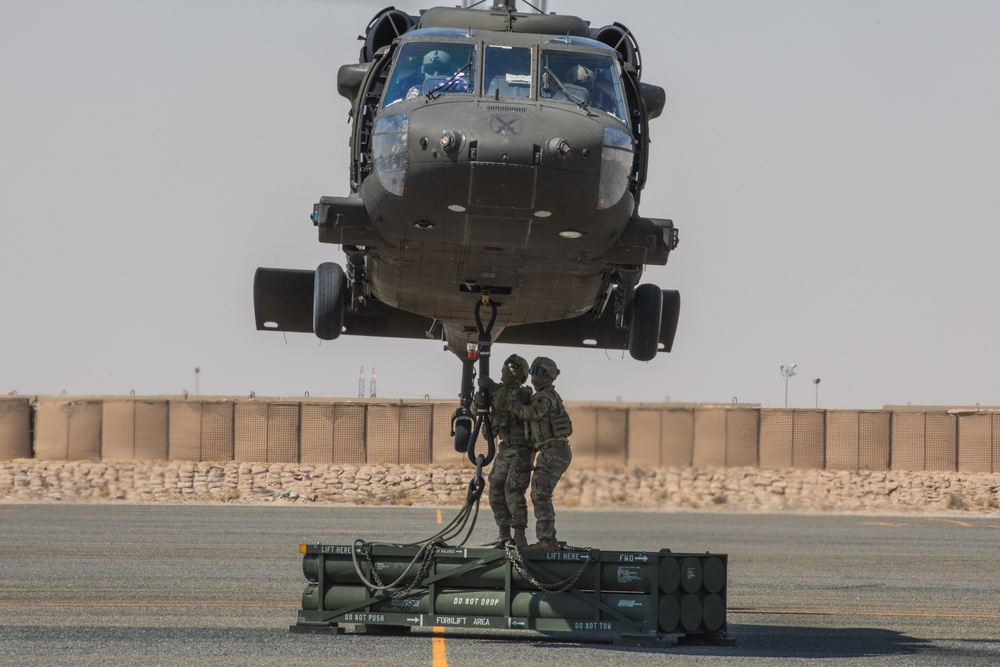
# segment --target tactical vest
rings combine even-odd
[[[547,392],[551,393],[555,400],[555,409],[551,410],[538,420],[525,422],[525,432],[536,447],[558,438],[562,439],[567,438],[572,434],[572,425],[561,398],[551,385],[538,391],[536,397]]]
[[[523,422],[522,420],[507,412],[507,406],[515,402],[523,402],[530,401],[530,391],[523,387],[511,387],[498,384],[494,389],[490,419],[491,426],[496,437],[505,442],[512,445],[526,445],[528,441]]]

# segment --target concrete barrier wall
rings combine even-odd
[[[33,457],[41,460],[168,461],[339,464],[468,464],[468,455],[455,451],[450,427],[454,401],[421,401],[305,399],[161,398],[117,397],[79,399],[10,397],[0,400],[0,460]],[[574,466],[798,468],[871,471],[899,470],[992,473],[1000,471],[1000,410],[893,409],[876,411],[768,409],[743,405],[713,405],[570,403],[567,407],[573,423]]]

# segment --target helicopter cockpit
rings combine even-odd
[[[475,45],[467,43],[452,43],[415,41],[406,43],[401,46],[390,80],[383,96],[383,108],[405,99],[412,99],[425,95],[440,93],[473,93],[476,74],[476,56]]]
[[[423,40],[407,41],[401,44],[382,99],[383,108],[401,101],[426,96],[434,97],[446,94],[478,94],[491,98],[513,98],[561,101],[609,114],[626,124],[628,117],[619,63],[610,47],[591,39],[574,37],[561,37],[536,46],[484,44],[482,48],[482,80],[478,82],[478,44],[468,42]]]
[[[539,81],[539,99],[565,100],[612,115],[621,121],[626,122],[626,107],[617,62],[612,56],[574,50],[543,48],[540,53],[538,81]]]

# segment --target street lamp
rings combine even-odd
[[[788,408],[788,379],[796,374],[795,369],[798,365],[794,363],[789,365],[779,365],[779,374],[785,378],[785,407]]]
[[[195,379],[196,395],[200,395],[199,382],[200,367],[195,367],[194,371],[195,375]]]
[[[815,386],[815,406],[817,410],[818,408],[818,390],[819,384],[822,380],[819,378],[814,378],[813,382]]]

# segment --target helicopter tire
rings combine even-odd
[[[319,265],[315,272],[313,302],[313,329],[316,336],[323,340],[333,340],[339,337],[343,329],[344,313],[344,275],[343,270],[337,263],[327,262]]]
[[[456,452],[465,453],[468,451],[470,437],[471,437],[473,423],[471,417],[458,417],[454,424],[454,444]]]
[[[642,284],[636,288],[633,298],[631,312],[631,321],[629,331],[629,354],[635,359],[641,361],[648,361],[653,359],[658,352],[663,302],[663,294],[657,285],[649,284]]]

